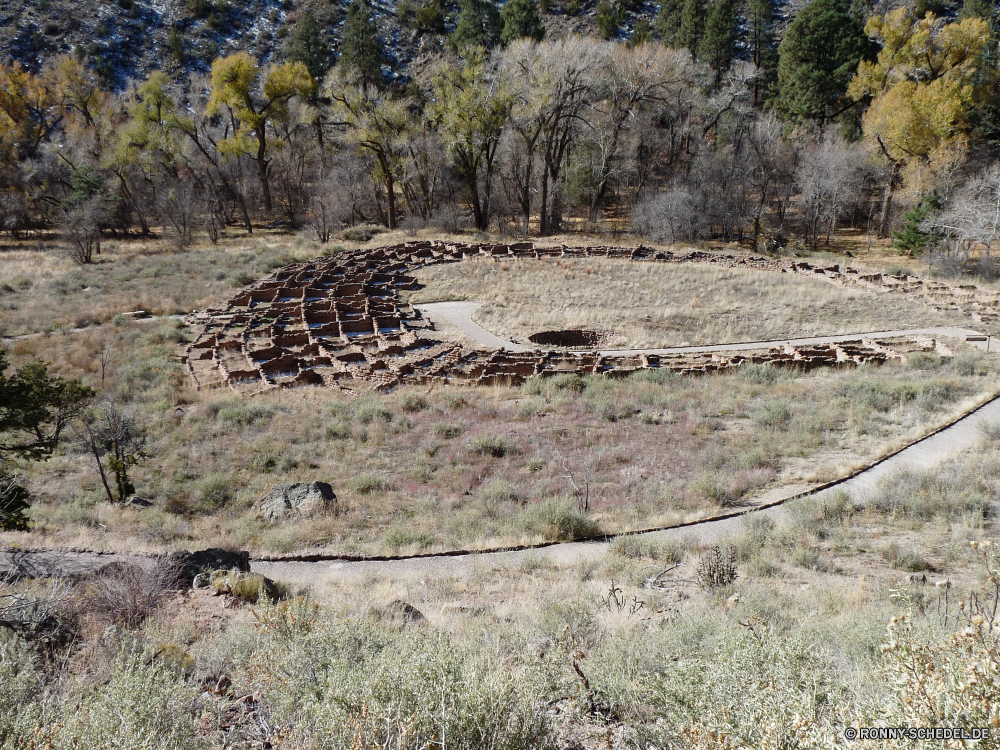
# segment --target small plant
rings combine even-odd
[[[114,562],[101,569],[86,588],[82,602],[85,610],[93,613],[106,622],[128,629],[138,628],[165,600],[168,594],[179,587],[179,576],[176,567],[168,563],[161,563],[153,567],[145,567],[132,563]]]
[[[469,444],[469,449],[471,453],[483,456],[487,456],[495,458],[502,458],[518,452],[516,446],[509,438],[499,435],[479,435],[472,439]]]
[[[634,595],[630,599],[624,595],[623,591],[617,584],[613,578],[610,583],[607,595],[599,597],[599,604],[610,612],[616,612],[620,613],[626,611],[628,616],[631,617],[637,613],[645,606],[645,602]]]
[[[714,591],[728,586],[735,582],[738,576],[736,562],[737,558],[735,548],[731,546],[724,551],[716,544],[706,553],[702,556],[697,569],[697,580],[704,589]]]
[[[421,394],[406,394],[401,398],[400,405],[403,411],[409,413],[413,413],[421,411],[428,408],[429,402],[427,398]]]
[[[369,495],[385,491],[388,487],[387,483],[381,475],[373,473],[364,473],[354,476],[349,480],[348,485],[355,492],[362,495]]]
[[[780,372],[779,367],[771,363],[761,363],[743,362],[739,367],[737,371],[737,377],[744,382],[757,385],[774,385],[780,377]]]

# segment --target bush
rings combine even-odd
[[[469,444],[469,451],[474,454],[496,458],[501,458],[517,453],[517,446],[511,439],[500,435],[479,435],[472,439]]]
[[[198,484],[198,490],[199,504],[204,511],[210,511],[223,507],[234,498],[233,488],[229,479],[225,475],[217,474],[210,474],[202,479]]]
[[[628,559],[648,559],[655,560],[668,565],[678,563],[683,559],[684,549],[682,545],[673,540],[656,540],[644,535],[625,535],[614,538],[608,550],[613,554]]]
[[[543,675],[512,663],[505,652],[493,645],[464,646],[439,630],[407,627],[400,630],[367,622],[320,619],[305,633],[268,628],[262,632],[251,660],[276,724],[291,730],[286,742],[291,747],[374,747],[419,748],[445,741],[454,750],[521,750],[527,747],[548,750],[554,746],[554,737],[546,711]]]
[[[388,489],[388,485],[386,481],[381,475],[373,473],[365,473],[356,475],[349,480],[348,485],[354,492],[363,495],[368,495],[386,491]]]
[[[751,411],[750,416],[751,421],[758,427],[771,428],[783,428],[791,419],[792,415],[790,406],[788,402],[783,400],[775,400],[762,403],[756,408]]]
[[[26,512],[30,506],[30,496],[28,492],[17,480],[16,476],[0,469],[0,530],[9,531],[27,531],[30,525]]]
[[[138,628],[166,599],[169,593],[176,590],[180,585],[179,573],[175,566],[163,561],[151,567],[144,567],[133,563],[113,562],[100,569],[85,589],[81,605],[85,611],[95,614],[98,618],[107,623],[130,629]]]
[[[390,529],[385,535],[383,541],[389,547],[395,550],[412,545],[417,545],[420,549],[425,549],[433,546],[436,540],[432,535],[425,531],[406,527],[396,526]]]
[[[537,533],[549,540],[568,540],[592,537],[600,532],[599,525],[578,509],[572,500],[553,499],[547,501],[527,506],[518,516],[519,525],[528,533]]]
[[[393,415],[391,411],[380,398],[373,396],[366,396],[354,403],[351,410],[353,418],[362,424],[367,425],[377,420],[388,422],[392,421]]]
[[[464,430],[461,425],[449,424],[440,422],[433,426],[433,433],[438,437],[444,439],[452,439],[461,435]]]
[[[236,397],[213,402],[207,405],[206,412],[210,417],[225,425],[244,427],[253,426],[267,422],[273,417],[275,412],[273,408],[256,401]]]
[[[734,583],[738,576],[736,566],[736,550],[732,546],[724,552],[717,544],[701,557],[697,570],[697,578],[702,587],[713,591],[717,589],[726,587]]]
[[[754,363],[746,361],[740,364],[737,370],[737,377],[744,382],[757,385],[774,385],[781,375],[781,371],[779,367],[772,363]]]
[[[483,502],[487,515],[491,518],[495,518],[505,504],[511,504],[519,501],[520,497],[516,488],[508,481],[498,479],[481,488],[478,493],[479,499]]]
[[[400,402],[401,407],[404,412],[411,413],[418,412],[428,408],[429,402],[427,398],[420,394],[414,394],[410,393],[403,396]]]

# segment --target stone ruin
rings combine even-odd
[[[620,335],[609,332],[567,329],[563,330],[538,332],[529,336],[528,340],[532,343],[540,346],[574,348],[608,348],[623,345],[626,341],[625,337]]]
[[[509,244],[467,244],[415,241],[372,250],[354,250],[291,265],[237,293],[223,308],[201,311],[186,318],[197,334],[182,358],[197,389],[224,387],[249,395],[277,388],[323,386],[351,394],[409,384],[517,385],[535,375],[544,377],[567,372],[622,377],[639,370],[665,368],[681,374],[703,374],[733,369],[745,362],[789,364],[802,368],[884,362],[914,351],[942,350],[940,343],[921,337],[878,342],[864,337],[835,344],[775,347],[736,352],[664,354],[625,352],[572,351],[560,336],[581,335],[580,349],[593,349],[606,341],[599,332],[547,332],[558,339],[532,340],[540,345],[564,348],[516,353],[501,350],[475,349],[435,338],[433,325],[400,299],[399,292],[417,286],[410,271],[430,264],[456,262],[468,257],[609,257],[654,262],[698,262],[812,276],[840,285],[859,285],[880,292],[918,296],[939,309],[958,309],[985,323],[997,320],[998,297],[971,287],[924,281],[918,278],[862,274],[853,269],[697,251],[683,255],[642,247],[538,247],[528,242]]]

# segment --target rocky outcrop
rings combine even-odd
[[[330,511],[335,508],[337,498],[329,483],[315,481],[300,483],[278,484],[267,489],[258,502],[258,509],[261,516],[268,521],[277,521],[292,516],[310,516]]]

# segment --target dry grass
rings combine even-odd
[[[523,342],[534,332],[567,328],[611,331],[625,336],[630,347],[654,347],[781,339],[811,335],[848,333],[939,325],[973,325],[971,318],[955,313],[940,313],[921,303],[857,289],[845,289],[817,280],[761,271],[722,268],[708,265],[639,263],[615,259],[557,259],[502,261],[476,258],[461,263],[427,267],[416,274],[425,288],[412,294],[411,301],[472,300],[484,302],[472,317],[493,334]]]
[[[278,392],[248,400],[224,391],[194,392],[185,382],[175,354],[186,333],[178,321],[127,325],[20,340],[13,349],[16,362],[38,355],[51,359],[57,372],[100,385],[99,350],[110,341],[116,354],[103,385],[131,403],[150,432],[149,459],[134,470],[137,493],[155,503],[147,510],[111,507],[102,501],[97,477],[86,455],[70,444],[48,462],[27,467],[29,487],[37,497],[32,532],[4,534],[4,542],[152,549],[230,544],[262,551],[320,548],[344,552],[403,552],[536,541],[585,533],[596,524],[606,531],[682,522],[740,505],[773,486],[829,479],[939,424],[1000,383],[991,357],[968,352],[952,362],[926,355],[906,364],[856,370],[818,370],[808,374],[777,370],[764,379],[736,374],[691,379],[645,373],[620,381],[571,375],[527,383],[523,388],[405,390],[348,400],[324,390]],[[339,514],[270,524],[256,518],[255,502],[269,483],[312,480],[329,481],[338,495]]]

